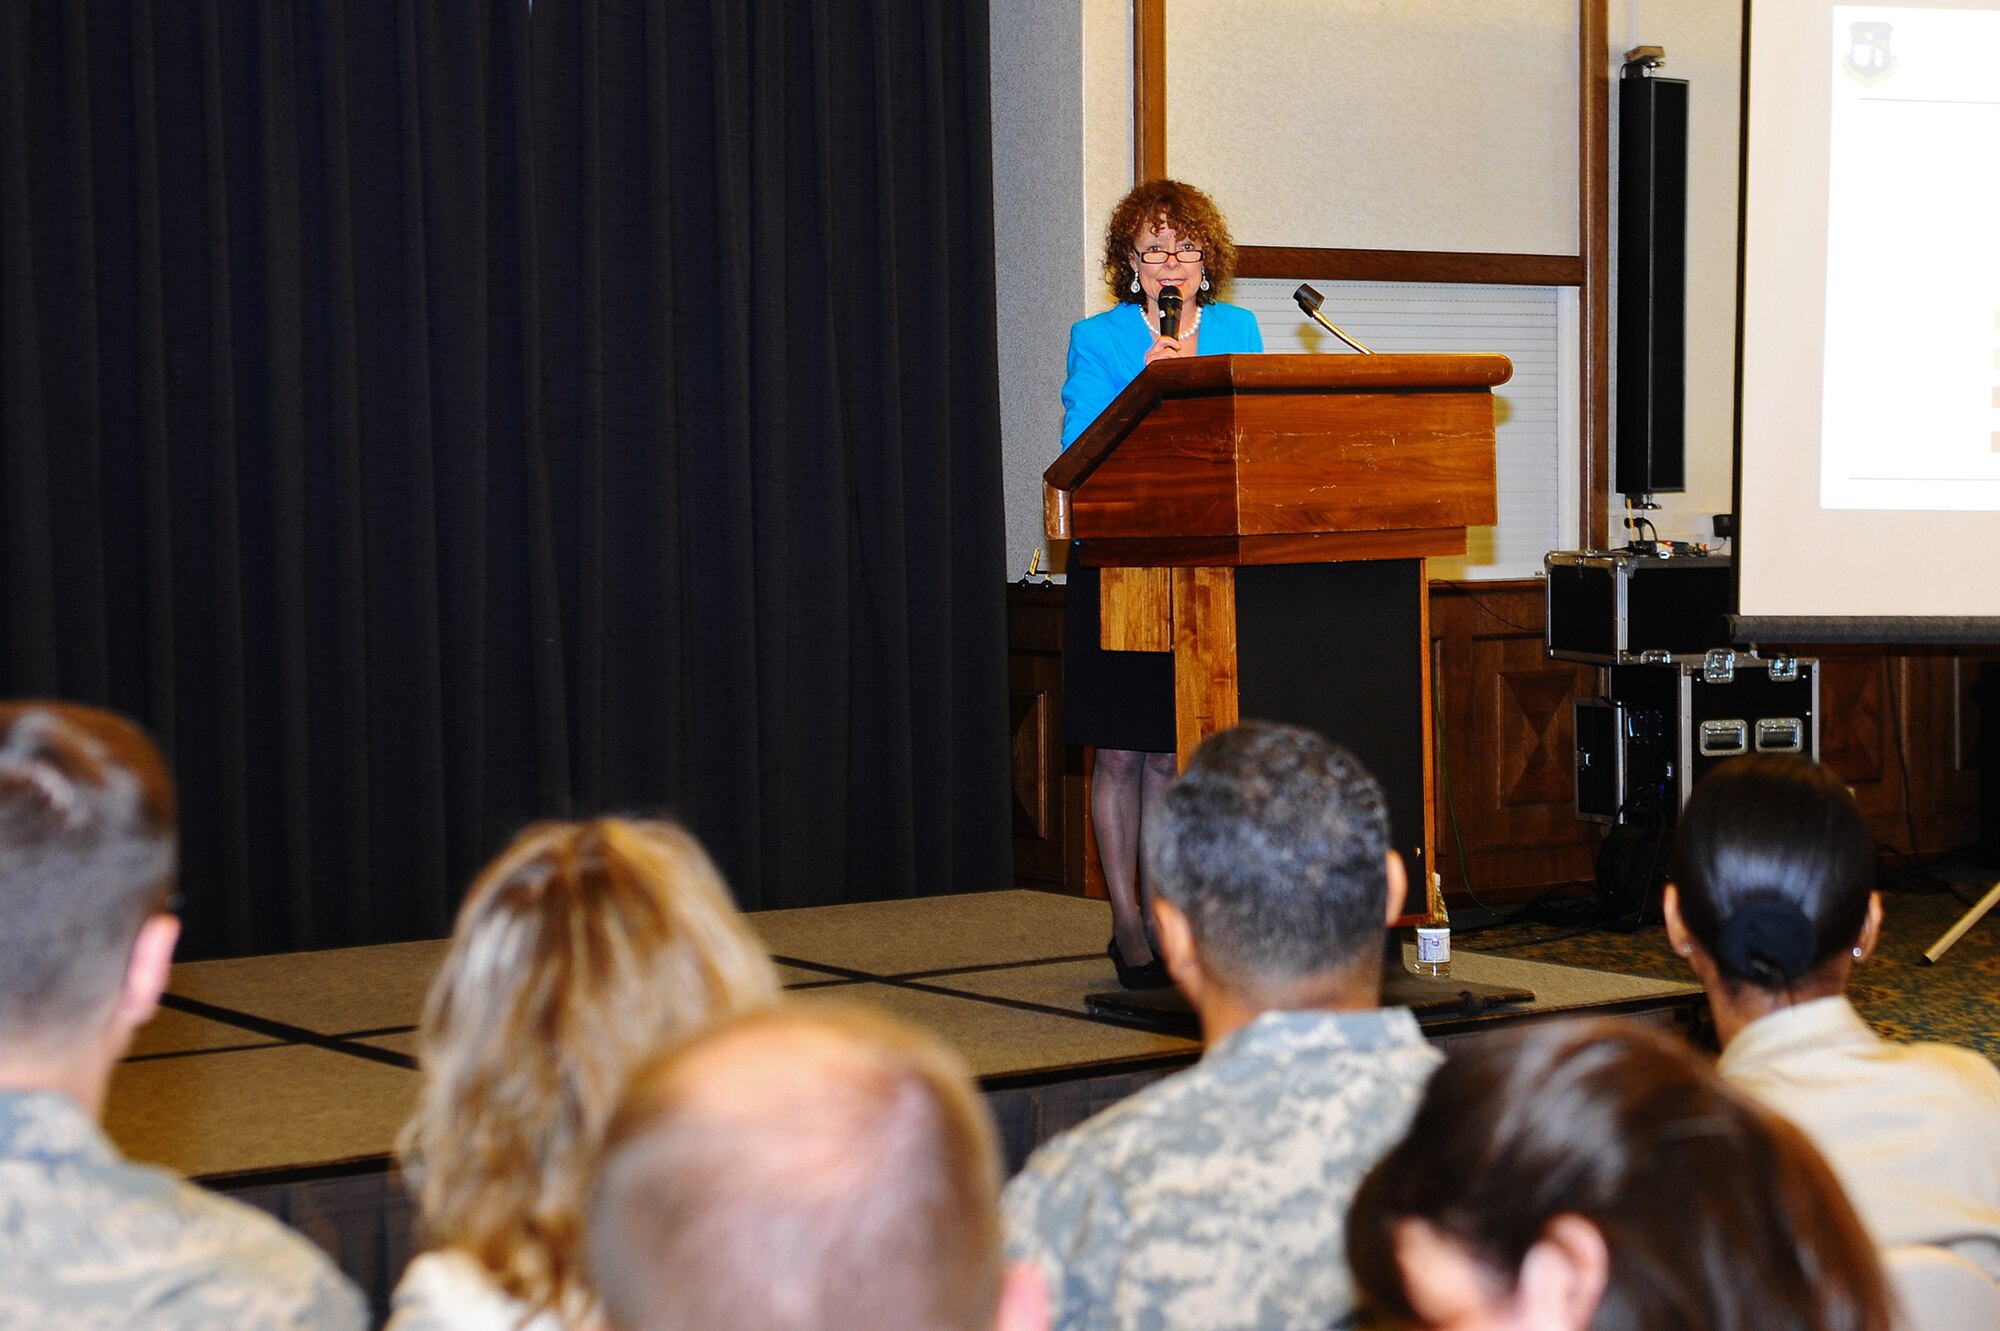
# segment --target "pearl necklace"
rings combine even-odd
[[[1177,340],[1185,341],[1196,336],[1202,319],[1202,305],[1193,304],[1193,319],[1177,334]],[[1143,302],[1136,306],[1150,329],[1157,335],[1158,329],[1157,320],[1146,319],[1145,306]]]

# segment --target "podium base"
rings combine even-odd
[[[1386,971],[1383,978],[1382,1007],[1410,1007],[1418,1017],[1477,1017],[1497,1007],[1533,1002],[1534,992],[1521,987],[1417,975],[1399,968]],[[1199,1038],[1199,1023],[1195,1012],[1177,988],[1148,991],[1117,990],[1086,995],[1085,1008],[1095,1017],[1143,1029],[1190,1038]]]

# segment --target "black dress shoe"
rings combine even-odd
[[[1171,987],[1173,982],[1162,960],[1156,952],[1152,960],[1142,966],[1131,966],[1123,957],[1114,938],[1107,943],[1106,954],[1112,960],[1120,985],[1127,990],[1150,990]]]

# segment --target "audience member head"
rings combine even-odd
[[[1032,1275],[1002,1276],[998,1160],[990,1121],[961,1062],[925,1037],[885,1017],[854,1011],[792,1009],[744,1017],[712,1029],[668,1054],[635,1079],[608,1131],[589,1205],[589,1246],[595,1286],[614,1331],[841,1331],[975,1331],[1030,1326],[1042,1313]]]
[[[1676,946],[1692,959],[1694,944],[1701,949],[1705,981],[1710,967],[1723,985],[1786,993],[1838,993],[1850,961],[1872,949],[1880,916],[1875,881],[1874,843],[1854,797],[1834,774],[1801,755],[1766,754],[1731,760],[1701,780],[1681,816],[1675,847],[1675,884],[1668,889],[1667,914]]]
[[[1146,823],[1147,852],[1159,903],[1156,912],[1169,965],[1198,1006],[1209,983],[1255,1006],[1283,1006],[1336,980],[1374,997],[1378,983],[1385,922],[1400,910],[1405,884],[1402,862],[1390,848],[1387,808],[1379,784],[1350,752],[1308,729],[1253,721],[1213,735],[1204,742]]]
[[[43,1061],[100,1063],[105,1076],[135,1027],[151,1015],[165,981],[179,926],[166,912],[175,868],[176,837],[173,787],[166,765],[152,742],[132,723],[107,711],[63,702],[0,703],[0,1046],[13,1069]],[[103,1086],[72,1088],[93,1112]]]
[[[732,905],[717,871],[695,837],[671,823],[604,819],[531,826],[480,874],[460,911],[449,951],[428,995],[419,1041],[424,1084],[401,1145],[418,1193],[425,1240],[472,1255],[511,1297],[570,1316],[584,1306],[581,1208],[587,1169],[626,1078],[653,1049],[720,1016],[773,1003],[779,990],[773,965]]]
[[[1348,1217],[1347,1254],[1364,1301],[1402,1326],[1553,1331],[1887,1331],[1887,1293],[1873,1245],[1827,1166],[1797,1129],[1726,1087],[1706,1063],[1666,1034],[1609,1021],[1534,1029],[1516,1036],[1484,1037],[1455,1049],[1430,1084],[1406,1136],[1364,1181]]]

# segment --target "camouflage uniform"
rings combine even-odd
[[[368,1324],[361,1297],[318,1249],[261,1212],[193,1186],[161,1170],[124,1161],[90,1118],[70,1098],[46,1092],[0,1092],[0,1328],[48,1331],[143,1327],[150,1331],[286,1328],[324,1328],[359,1331]]]
[[[1041,1148],[1004,1192],[1009,1258],[1038,1260],[1049,1279],[1054,1331],[1231,1331],[1238,1328],[1329,1328],[1354,1320],[1353,1297],[1343,1251],[1345,1211],[1362,1175],[1400,1136],[1439,1058],[1407,1009],[1354,1012],[1268,1011],[1212,1047],[1200,1063],[1141,1092]]]

